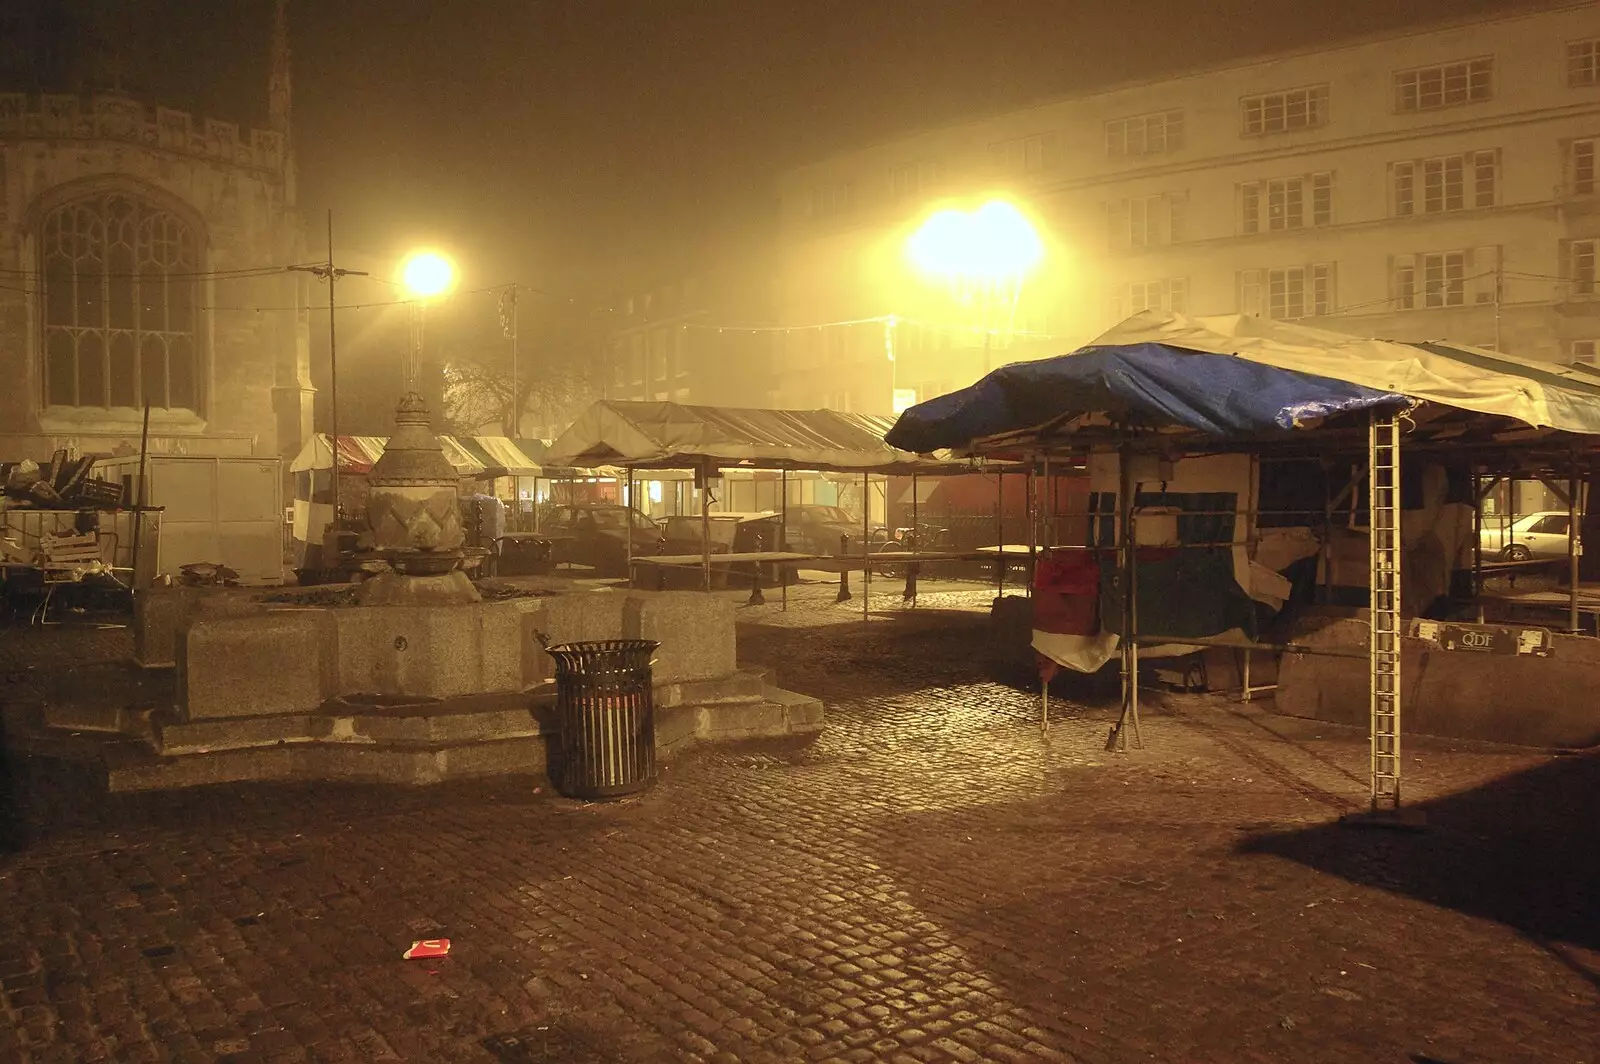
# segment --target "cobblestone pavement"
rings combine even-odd
[[[816,740],[702,749],[668,764],[658,787],[641,799],[592,807],[537,793],[519,779],[415,791],[321,785],[229,788],[105,799],[73,767],[35,761],[13,766],[29,835],[26,849],[0,863],[0,1061],[734,1061],[1595,1062],[1600,1041],[1600,937],[1594,912],[1596,759],[1416,740],[1406,755],[1412,799],[1429,807],[1430,831],[1415,833],[1328,826],[1364,796],[1362,736],[1195,696],[1158,698],[1144,719],[1144,751],[1105,753],[1109,706],[1058,698],[1048,736],[1037,728],[1037,697],[982,676],[981,617],[920,611],[863,625],[805,601],[778,625],[745,613],[741,657],[773,665],[782,685],[827,699],[830,725]],[[71,650],[74,637],[64,632],[7,642],[8,676]],[[405,962],[399,954],[416,937],[451,937],[449,958]],[[115,634],[100,633],[90,657],[124,653]]]

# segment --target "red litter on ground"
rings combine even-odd
[[[438,957],[445,956],[450,952],[450,939],[415,940],[412,945],[403,955],[403,960]]]

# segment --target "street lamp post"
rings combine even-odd
[[[288,267],[293,272],[306,272],[328,281],[329,345],[329,391],[331,500],[335,543],[339,544],[340,518],[340,503],[338,457],[338,420],[336,338],[336,310],[335,293],[337,280],[347,276],[368,276],[367,272],[336,268],[334,264],[332,213],[330,208],[327,217],[328,258],[326,264]]]
[[[1013,310],[1020,297],[1023,282],[1044,258],[1044,242],[1022,211],[1004,200],[992,200],[971,211],[945,209],[932,214],[908,239],[906,251],[912,262],[921,272],[941,279],[968,299],[974,287],[983,293],[984,374],[991,369],[992,324],[989,316],[1000,293],[1009,291]]]
[[[414,390],[420,373],[426,310],[429,301],[447,293],[455,285],[456,271],[450,260],[437,252],[421,251],[409,256],[401,265],[401,283],[414,299],[411,305],[411,343],[406,376],[406,391]]]

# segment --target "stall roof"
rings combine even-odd
[[[1148,423],[1186,429],[1218,437],[1251,436],[1313,426],[1329,415],[1416,402],[1515,420],[1535,428],[1600,435],[1600,375],[1581,368],[1533,361],[1457,344],[1369,339],[1244,315],[1197,318],[1147,311],[1128,319],[1087,346],[1064,356],[1002,367],[968,388],[911,407],[886,437],[896,446],[918,449],[948,448],[967,450],[996,437],[1018,438],[1050,429],[1072,431],[1074,419],[1132,413]]]
[[[338,438],[339,470],[345,474],[363,475],[369,472],[384,450],[388,438],[383,437],[342,435]],[[305,444],[300,453],[291,464],[290,469],[294,473],[328,469],[332,465],[327,434],[317,433]],[[453,468],[462,476],[482,476],[485,470],[484,465],[453,437],[440,436],[441,449]]]
[[[463,447],[483,466],[483,475],[491,477],[509,476],[526,477],[544,476],[544,470],[538,462],[530,456],[519,442],[506,437],[496,436],[462,436],[454,439]]]
[[[735,467],[862,472],[958,472],[966,467],[950,458],[899,450],[884,443],[883,435],[893,424],[889,418],[824,410],[800,411],[691,406],[665,402],[607,401],[597,402],[550,446],[549,462],[583,467],[602,463],[637,468],[685,468],[707,463],[717,467]]]

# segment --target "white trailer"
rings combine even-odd
[[[242,583],[275,584],[283,582],[285,531],[282,464],[278,457],[215,457],[152,455],[147,458],[148,492],[142,503],[163,509],[158,543],[144,548],[157,551],[157,572],[176,575],[183,565],[203,563],[221,564],[237,572]],[[127,456],[97,462],[92,475],[123,484],[130,503],[138,498],[139,457]]]

